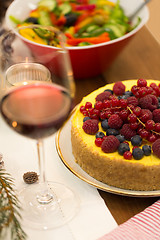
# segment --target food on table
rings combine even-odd
[[[100,181],[109,185],[124,189],[137,190],[160,190],[160,103],[160,85],[159,81],[153,80],[137,79],[139,80],[129,80],[107,85],[99,89],[84,97],[74,113],[72,121],[71,134],[72,149],[75,160],[81,167],[85,171],[91,176]]]
[[[40,0],[37,5],[37,8],[31,11],[28,17],[23,21],[18,20],[15,16],[10,16],[10,19],[18,25],[16,26],[25,26],[29,24],[38,24],[46,26],[56,26],[65,33],[67,40],[67,46],[83,46],[101,43],[109,41],[120,37],[131,31],[136,27],[140,20],[134,25],[130,23],[128,18],[125,14],[124,10],[121,8],[119,0],[115,3],[105,0],[74,0],[70,1],[58,0]],[[57,46],[56,38],[52,39],[48,38],[47,31],[32,31],[27,29],[20,33],[26,38],[35,42],[48,45]]]

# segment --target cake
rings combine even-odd
[[[140,191],[145,191],[160,190],[160,116],[160,98],[159,100],[160,90],[159,81],[153,80],[138,79],[136,80],[128,80],[121,82],[109,84],[94,91],[82,99],[82,100],[74,112],[71,124],[71,135],[72,151],[76,162],[84,171],[97,180],[114,187],[125,189]],[[109,130],[111,125],[116,126],[110,131],[117,131],[117,134],[109,134],[107,129],[102,128],[102,122],[105,120],[110,123]],[[110,93],[107,100],[106,99],[105,104],[113,103],[109,107],[101,107],[101,103],[102,101],[104,106],[104,100],[103,98],[104,92]],[[97,104],[98,113],[102,112],[100,120],[99,113],[97,118],[93,112],[93,110]],[[127,110],[128,114],[127,118],[124,121],[124,115],[122,116],[122,110]],[[129,146],[129,149],[123,152],[122,143]],[[121,134],[121,137],[126,137],[122,141],[116,136]],[[144,151],[144,144],[147,149],[150,149],[150,153]],[[121,100],[121,104],[114,99],[126,99],[125,101]],[[132,129],[126,130],[127,127],[132,125]],[[141,114],[135,112],[140,110]],[[104,148],[101,147],[105,141]],[[149,102],[150,98],[152,99],[152,103]],[[111,114],[108,114],[108,110],[110,110]],[[119,115],[122,121],[118,119]],[[136,116],[136,120],[134,120],[135,114]],[[91,132],[94,128],[95,132]],[[106,143],[106,139],[108,139],[108,143]],[[127,107],[125,104],[127,101]],[[90,127],[90,122],[92,123]]]

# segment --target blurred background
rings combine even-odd
[[[150,12],[150,18],[147,24],[148,29],[149,29],[154,36],[159,43],[160,41],[160,30],[159,26],[160,20],[160,16],[159,12],[160,8],[160,0],[152,0],[148,5]],[[13,0],[0,0],[0,22],[1,22],[4,15],[5,11],[9,5]]]
[[[147,24],[148,29],[149,29],[159,43],[160,43],[160,29],[159,25],[160,21],[160,13],[159,15],[160,7],[160,0],[152,0],[148,5],[150,12],[150,18]]]
[[[150,12],[150,18],[147,24],[147,27],[149,30],[153,35],[158,42],[160,42],[160,30],[159,26],[160,20],[160,16],[159,12],[160,8],[160,0],[152,0],[148,5]],[[6,10],[9,5],[13,0],[0,0],[0,23],[1,23],[4,16],[4,14]]]

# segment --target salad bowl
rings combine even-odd
[[[139,31],[147,22],[149,18],[149,11],[146,5],[137,15],[133,20],[132,25],[134,26],[132,30],[117,38],[107,41],[96,44],[82,45],[75,46],[69,45],[67,46],[69,53],[75,79],[81,79],[95,77],[103,73],[113,62],[120,53],[124,47],[126,47],[129,42]],[[6,13],[5,19],[7,27],[13,30],[18,25],[10,18],[13,16],[20,21],[24,21],[28,17],[30,12],[37,8],[37,4],[39,3],[39,0],[14,0],[9,7]],[[126,0],[120,0],[120,5],[123,10],[125,15],[129,17],[139,5],[145,1],[143,0],[134,0],[130,1]],[[51,51],[54,47],[33,42],[26,40],[26,43],[32,48],[33,54],[39,51]],[[116,3],[116,0],[111,0],[111,2]],[[45,25],[45,21],[42,21],[43,25]]]

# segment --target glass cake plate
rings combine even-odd
[[[57,133],[56,138],[56,148],[59,156],[62,161],[67,168],[75,175],[80,179],[85,182],[97,188],[98,189],[111,193],[127,196],[140,197],[156,197],[160,196],[160,190],[152,191],[136,191],[118,188],[111,186],[110,186],[95,179],[86,173],[75,161],[74,157],[72,153],[71,136],[71,120],[73,116],[73,114],[75,110],[73,110],[70,116],[63,126],[62,127]]]

